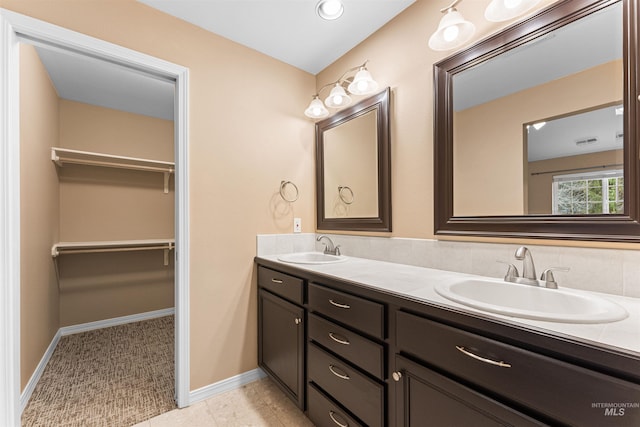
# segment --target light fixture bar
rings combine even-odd
[[[367,95],[375,92],[378,88],[378,84],[372,77],[366,67],[368,60],[362,64],[347,70],[335,81],[326,84],[320,88],[305,111],[306,116],[313,119],[325,118],[329,115],[329,111],[324,107],[337,108],[341,108],[351,104],[351,98],[348,93],[355,95]],[[325,100],[323,105],[319,97],[320,93],[328,87],[332,87],[330,94]],[[353,77],[347,77],[355,71],[357,71]]]

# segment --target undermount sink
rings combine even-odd
[[[622,320],[628,316],[627,310],[614,302],[596,295],[585,293],[576,293],[561,289],[550,289],[542,287],[497,281],[470,279],[451,284],[435,286],[435,290],[443,297],[461,304],[481,310],[515,317],[566,323],[604,323]]]
[[[291,263],[304,264],[326,264],[346,261],[347,257],[341,255],[337,255],[327,254],[320,252],[301,252],[299,253],[294,253],[282,255],[278,256],[278,260],[285,262]]]

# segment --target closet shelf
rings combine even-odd
[[[58,280],[60,279],[57,259],[60,255],[90,253],[120,252],[154,250],[164,250],[164,266],[169,266],[169,251],[175,249],[175,239],[147,239],[145,240],[104,241],[82,242],[60,242],[53,245],[51,251]]]
[[[84,242],[60,242],[53,245],[51,251],[52,258],[56,258],[61,255],[70,254],[92,253],[115,252],[154,250],[165,250],[164,265],[169,265],[168,251],[175,248],[175,239],[147,239],[145,240],[104,241]]]
[[[53,147],[51,149],[51,160],[61,167],[68,164],[74,164],[125,169],[162,173],[164,174],[164,193],[168,193],[169,189],[169,175],[175,172],[175,163],[148,159],[129,157],[112,155]]]

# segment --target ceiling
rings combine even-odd
[[[324,21],[315,12],[317,0],[137,0],[143,3],[311,73],[316,74],[369,36],[416,0],[344,0],[344,14],[336,21]],[[109,62],[56,48],[37,47],[38,53],[60,98],[173,121],[174,84]]]
[[[60,98],[117,110],[169,120],[173,120],[174,114],[174,84],[170,82],[118,65],[99,59],[55,48],[36,47],[39,56],[48,73],[57,93]]]
[[[328,21],[320,18],[315,11],[317,0],[153,0],[137,0],[140,2],[186,21],[315,75],[346,53],[380,28],[413,3],[416,0],[343,0],[344,13],[338,20]]]

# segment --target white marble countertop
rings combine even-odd
[[[592,342],[616,347],[636,353],[640,356],[640,299],[600,293],[563,288],[564,290],[581,294],[594,294],[620,304],[627,310],[629,316],[625,319],[616,322],[593,324],[562,323],[511,317],[479,310],[448,300],[435,291],[434,285],[438,283],[445,284],[452,283],[465,278],[488,278],[473,275],[360,258],[350,257],[345,261],[331,264],[296,264],[279,261],[277,255],[266,255],[257,257],[287,266],[357,283],[372,288],[403,297],[474,313],[479,313],[486,317],[497,319],[520,326],[531,327],[537,330],[544,330]]]

